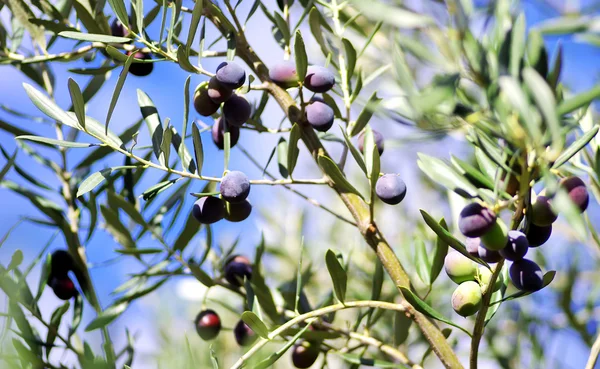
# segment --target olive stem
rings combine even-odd
[[[235,363],[230,369],[239,369],[245,364],[246,360],[252,356],[269,342],[290,328],[309,319],[314,318],[340,310],[352,308],[369,307],[404,312],[405,308],[401,305],[382,301],[350,301],[348,302],[332,305],[299,315],[285,323],[269,333],[267,338],[262,338]],[[402,354],[403,358],[407,361],[409,360]]]
[[[593,369],[595,366],[599,356],[600,356],[600,332],[592,346],[589,358],[588,359],[585,369]]]

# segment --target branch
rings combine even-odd
[[[268,69],[249,44],[241,31],[237,31],[216,5],[206,2],[204,14],[219,30],[223,35],[234,31],[236,38],[236,53],[254,72],[265,85],[265,88],[281,107],[291,122],[297,122],[301,129],[301,136],[303,141],[315,160],[321,155],[330,157],[311,126],[306,122],[291,96],[284,90],[272,82],[268,76]],[[351,213],[357,224],[359,230],[370,247],[374,250],[387,272],[398,287],[412,288],[407,274],[390,246],[384,238],[375,224],[370,221],[370,213],[368,204],[358,195],[346,192],[336,185],[333,181],[329,181],[329,186],[333,188]],[[457,369],[463,367],[438,327],[407,302],[403,301],[407,314],[417,323],[433,350],[446,368]]]
[[[600,331],[593,345],[592,346],[589,358],[587,363],[585,369],[594,369],[595,366],[599,356],[600,356]]]

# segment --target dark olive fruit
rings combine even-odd
[[[210,116],[215,113],[216,113],[220,105],[216,103],[208,96],[208,85],[205,83],[201,83],[196,89],[193,99],[193,103],[196,110],[200,115],[205,116]]]
[[[465,242],[465,245],[468,253],[473,256],[478,257],[479,257],[478,251],[481,244],[480,238],[467,238]]]
[[[459,216],[459,228],[462,234],[468,237],[474,238],[475,237],[480,237],[490,230],[496,222],[496,215],[491,209],[484,207],[478,203],[474,202],[464,207]]]
[[[217,104],[221,104],[229,99],[233,93],[231,89],[225,86],[219,82],[215,75],[209,81],[208,88],[208,92],[207,90],[208,95],[213,102]]]
[[[535,203],[532,204],[531,215],[530,219],[533,224],[540,226],[547,226],[552,224],[557,218],[557,214],[552,210],[549,198],[541,195],[536,197]]]
[[[223,85],[231,89],[236,89],[241,87],[244,83],[246,79],[246,74],[243,68],[237,64],[232,62],[223,62],[217,67],[216,74],[216,79]]]
[[[57,250],[52,253],[51,258],[51,271],[50,275],[54,277],[61,278],[67,277],[68,273],[73,269],[74,265],[74,261],[72,257],[67,250]]]
[[[384,150],[384,140],[383,135],[379,132],[375,130],[372,130],[373,136],[379,155],[383,155],[382,154]],[[358,141],[358,147],[361,154],[364,150],[364,136],[366,135],[362,132],[359,136]]]
[[[503,259],[502,255],[497,251],[493,250],[489,250],[482,245],[481,244],[478,248],[478,254],[477,256],[487,263],[496,263]]]
[[[232,222],[240,222],[248,218],[252,211],[252,206],[249,201],[245,200],[240,203],[227,203],[226,208],[225,219]]]
[[[220,116],[215,122],[212,127],[212,137],[213,141],[217,147],[221,150],[223,150],[225,145],[224,136],[224,130],[225,128],[223,123],[224,119]],[[229,125],[228,127],[230,135],[230,147],[234,147],[238,141],[240,136],[240,128],[238,127]]]
[[[294,0],[283,0],[277,0],[277,3],[280,9],[281,10],[283,11],[284,10],[284,6],[286,3],[286,1],[287,1],[287,4],[288,8],[292,6],[294,2]]]
[[[394,205],[399,204],[403,200],[406,195],[407,190],[406,185],[402,179],[400,178],[399,174],[385,174],[379,178],[376,183],[376,189],[375,187],[376,194],[380,200],[387,204]]]
[[[231,203],[240,203],[245,201],[249,194],[250,190],[250,183],[248,177],[243,173],[239,171],[231,171],[226,174],[221,183],[220,188],[220,192],[223,199]]]
[[[224,269],[224,276],[227,281],[233,286],[240,287],[243,283],[244,277],[249,280],[252,278],[252,265],[250,261],[247,257],[239,255],[232,255],[225,264]]]
[[[464,118],[468,115],[473,113],[475,111],[470,107],[461,103],[457,103],[454,108],[453,113],[455,115],[457,115]]]
[[[72,280],[67,276],[61,277],[51,277],[49,285],[53,290],[55,294],[59,299],[64,300],[68,300],[78,295],[78,292]]]
[[[505,247],[501,250],[499,252],[505,259],[513,261],[519,260],[523,258],[527,253],[529,247],[529,243],[527,239],[525,234],[519,231],[512,230],[508,232],[508,241]]]
[[[195,219],[199,222],[203,224],[212,224],[224,218],[225,212],[225,207],[223,202],[220,198],[213,196],[206,196],[199,199],[195,202],[193,206],[192,213]]]
[[[291,61],[281,61],[274,65],[269,71],[269,77],[274,83],[283,88],[290,88],[298,86],[298,77],[296,69],[295,63]]]
[[[307,73],[304,82],[304,86],[309,90],[316,93],[324,93],[332,89],[335,84],[335,77],[333,73],[325,67],[319,66],[309,66],[307,69]]]
[[[124,37],[128,35],[129,31],[128,30],[119,20],[119,19],[115,18],[113,22],[111,24],[111,32],[112,36],[120,37]]]
[[[247,325],[241,319],[234,328],[234,334],[236,342],[241,346],[247,346],[252,344],[258,337],[254,331]]]
[[[578,177],[573,176],[571,177],[565,178],[560,181],[560,186],[566,190],[572,202],[577,205],[581,212],[583,212],[586,210],[589,203],[589,195],[585,183]]]
[[[140,76],[141,77],[149,75],[153,71],[154,63],[146,63],[136,62],[135,59],[144,60],[151,60],[153,56],[149,53],[138,51],[134,55],[134,60],[130,66],[128,72],[136,76]],[[128,52],[127,55],[131,55],[131,52]]]
[[[334,110],[321,99],[313,98],[309,104],[305,108],[305,114],[307,122],[316,130],[321,132],[325,132],[329,130],[332,126],[334,121]]]
[[[481,240],[482,244],[486,249],[491,250],[498,251],[504,248],[508,240],[508,229],[505,224],[501,219],[497,219],[497,220],[487,232],[481,236]]]
[[[311,367],[316,361],[318,357],[320,352],[319,346],[318,344],[307,341],[294,345],[292,353],[292,362],[295,367],[303,369]]]
[[[509,270],[509,274],[514,286],[520,290],[531,292],[539,290],[543,287],[543,274],[540,267],[533,261],[526,259],[523,259],[513,262]]]
[[[221,321],[219,315],[213,310],[208,309],[200,312],[197,316],[195,320],[195,327],[198,334],[203,340],[211,340],[217,337],[221,329]]]
[[[475,280],[477,269],[475,263],[463,255],[456,251],[452,250],[446,256],[444,262],[444,267],[447,274],[451,280],[458,284],[468,281]]]
[[[477,313],[481,306],[482,296],[481,287],[477,282],[471,281],[463,282],[457,287],[452,296],[452,306],[456,313],[464,317]]]
[[[526,233],[526,236],[528,240],[530,247],[537,247],[543,245],[550,237],[552,233],[552,225],[546,226],[537,226],[533,224],[529,224],[529,227]]]
[[[250,104],[246,98],[240,95],[234,94],[223,104],[223,114],[228,123],[232,126],[240,127],[250,118],[251,114],[252,108]]]

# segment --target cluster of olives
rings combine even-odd
[[[250,191],[250,182],[247,176],[243,173],[239,171],[231,171],[226,174],[222,180],[220,187],[220,197],[212,196],[205,196],[196,201],[193,206],[192,213],[196,220],[203,224],[212,224],[224,218],[229,221],[234,222],[240,222],[248,218],[252,210],[252,206],[247,199]]]
[[[51,261],[50,272],[47,283],[49,287],[51,287],[57,297],[62,300],[68,300],[78,295],[78,292],[73,281],[71,279],[68,274],[70,271],[74,271],[75,262],[67,250],[57,250],[51,254]]]
[[[553,222],[558,218],[551,206],[552,198],[545,196],[538,196],[527,216],[528,227],[520,230],[508,230],[502,220],[498,219],[494,211],[477,203],[468,204],[460,213],[459,226],[461,233],[467,237],[466,243],[467,251],[472,255],[480,258],[487,263],[496,263],[504,259],[511,261],[509,275],[513,285],[520,290],[533,293],[543,287],[543,274],[541,269],[535,262],[524,258],[530,247],[538,247],[545,243],[551,235]],[[477,267],[475,263],[456,251],[451,251],[446,257],[444,265],[446,273],[455,283],[459,284],[452,297],[452,306],[457,313],[463,316],[475,314],[481,306],[482,292],[486,290],[492,272],[484,267]],[[566,190],[571,200],[582,212],[586,210],[589,200],[587,189],[583,181],[577,177],[569,177],[560,181],[560,186]],[[500,288],[504,281],[500,278],[494,286],[494,291]]]
[[[250,261],[247,257],[240,255],[233,255],[225,262],[223,272],[225,280],[231,285],[237,288],[241,287],[244,283],[244,279],[251,280],[252,276],[252,265]],[[222,328],[221,320],[218,314],[213,310],[207,309],[201,311],[196,317],[194,322],[197,333],[204,340],[211,340],[217,337]],[[295,344],[292,354],[292,362],[298,368],[308,368],[315,362],[319,354],[319,346],[308,342]],[[248,346],[254,343],[258,337],[254,331],[241,319],[236,324],[233,330],[235,339],[238,345],[243,347]]]
[[[135,59],[142,60],[148,60],[152,59],[151,53],[137,50],[134,55],[134,60],[130,66],[128,72],[136,76],[147,76],[152,72],[154,67],[153,63],[140,63],[135,61]],[[111,32],[113,36],[120,37],[127,37],[129,33],[127,28],[116,18],[111,25]],[[131,55],[132,51],[128,51],[127,56]]]
[[[195,108],[198,113],[203,116],[211,116],[217,112],[220,106],[223,113],[212,126],[212,137],[215,144],[219,149],[224,150],[224,136],[226,125],[230,135],[230,147],[233,147],[238,142],[240,135],[240,128],[251,116],[252,108],[247,99],[241,95],[233,92],[238,88],[242,87],[246,80],[246,74],[243,68],[237,64],[232,62],[223,62],[217,67],[216,74],[209,81],[199,84],[194,93],[193,102]]]

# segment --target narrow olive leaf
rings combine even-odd
[[[6,174],[14,164],[17,156],[18,150],[19,149],[16,149],[12,156],[9,158],[7,162],[4,166],[0,171],[0,183]],[[1,242],[0,245],[1,247]]]
[[[298,142],[301,137],[301,129],[297,123],[294,123],[290,132],[287,153],[287,168],[289,176],[291,177],[297,162],[299,154]]]
[[[68,81],[68,86],[75,114],[79,123],[83,127],[85,127],[85,104],[84,99],[81,93],[81,91],[77,83],[70,77]]]
[[[472,256],[466,249],[465,245],[463,244],[457,239],[445,228],[439,223],[430,215],[424,210],[420,209],[420,211],[426,223],[432,230],[439,237],[446,243],[451,247],[462,254],[466,257],[476,262],[489,268],[489,265],[481,259],[477,257]]]
[[[366,358],[361,355],[356,354],[342,353],[337,353],[343,360],[351,364],[359,365],[361,367],[373,367],[385,369],[404,369],[409,367],[403,364],[398,364],[383,360],[377,359]]]
[[[408,337],[410,328],[413,320],[406,316],[405,312],[396,311],[394,317],[394,346],[398,346],[405,342]]]
[[[77,121],[75,120],[57,105],[50,99],[32,86],[26,83],[23,83],[23,87],[25,88],[26,92],[30,99],[38,109],[51,118],[73,128],[80,129]]]
[[[505,297],[503,299],[494,301],[489,304],[493,305],[508,301],[522,297],[527,296],[538,291],[530,292],[520,291]],[[555,278],[556,272],[556,271],[551,270],[544,274],[543,279],[543,284],[541,289],[540,290],[544,288],[550,284],[553,280]]]
[[[429,317],[455,327],[461,330],[470,336],[471,334],[465,329],[446,318],[442,314],[438,312],[422,300],[410,290],[402,286],[398,286],[402,293],[404,297],[416,310]]]
[[[190,213],[183,229],[177,238],[173,245],[173,251],[183,251],[188,244],[200,229],[201,225],[193,216],[190,211]]]
[[[327,57],[331,53],[326,45],[321,26],[321,16],[318,9],[313,6],[310,11],[309,16],[309,26],[312,34],[315,39],[320,47],[321,51],[322,51],[323,55]]]
[[[552,89],[555,90],[558,85],[558,81],[559,81],[562,69],[563,57],[563,48],[561,43],[559,39],[556,48],[554,61],[552,63],[552,67],[548,74],[547,80]]]
[[[509,280],[508,269],[507,265],[504,265],[500,275],[498,278],[502,277],[502,283],[499,289],[492,294],[490,301],[497,301],[503,298],[507,288],[507,284]],[[485,321],[486,325],[493,317],[495,315],[501,304],[490,305],[486,314]]]
[[[375,271],[373,275],[372,289],[371,300],[376,301],[380,299],[383,285],[384,276],[384,272],[382,263],[378,260],[376,260]]]
[[[350,132],[350,136],[353,137],[360,133],[366,126],[372,117],[374,113],[377,109],[381,101],[381,99],[377,97],[377,93],[373,92],[362,111],[360,113],[353,125]]]
[[[364,140],[364,153],[365,161],[367,168],[367,172],[371,186],[371,198],[374,199],[375,195],[375,191],[376,183],[379,178],[380,170],[380,158],[378,149],[376,145],[372,130],[368,125],[366,128]]]
[[[143,0],[135,0],[135,14],[137,29],[138,33],[143,40],[144,37],[144,19],[143,4]],[[132,4],[133,6],[133,2],[132,0]]]
[[[509,76],[501,76],[498,82],[502,90],[508,101],[519,114],[524,125],[531,137],[538,140],[543,137],[539,123],[539,119],[534,119],[531,115],[530,107],[528,102],[529,100],[519,84],[517,79]]]
[[[359,192],[348,181],[337,165],[328,157],[321,155],[318,158],[318,163],[323,171],[340,190],[340,191],[353,193],[361,196]]]
[[[184,83],[184,102],[183,113],[182,132],[181,134],[182,140],[180,148],[185,148],[185,138],[187,134],[187,127],[189,119],[190,95],[189,89],[191,76],[188,76]],[[187,169],[183,163],[183,156],[180,152],[180,156],[182,159],[183,170]],[[191,173],[195,172],[190,169]],[[179,152],[183,150],[178,150]]]
[[[550,131],[552,139],[552,148],[557,153],[561,152],[564,145],[564,138],[556,109],[556,100],[553,92],[543,77],[534,69],[529,66],[522,71],[523,78],[527,86],[543,116],[546,124]]]
[[[290,45],[291,37],[290,30],[289,30],[287,22],[285,20],[279,12],[275,12],[274,15],[274,20],[285,42],[285,45]]]
[[[10,261],[8,266],[6,267],[7,271],[11,271],[16,268],[22,263],[23,259],[23,252],[19,249],[17,249],[13,254]]]
[[[566,218],[568,224],[570,225],[571,229],[580,240],[585,240],[587,236],[587,232],[584,219],[578,206],[574,204],[565,190],[561,188],[552,200],[552,207],[557,215],[560,208],[560,214]]]
[[[357,53],[354,47],[350,41],[343,37],[342,41],[345,53],[347,66],[346,65],[347,73],[346,77],[349,85],[354,73],[357,60]]]
[[[196,173],[196,165],[187,147],[183,141],[181,136],[172,125],[168,128],[170,129],[172,135],[171,142],[174,148],[178,154],[182,164],[183,168],[191,173]]]
[[[435,252],[431,266],[430,277],[430,284],[433,284],[439,275],[444,265],[444,260],[447,254],[448,250],[448,243],[442,238],[438,235],[436,242],[436,247]],[[449,231],[447,224],[444,218],[442,218],[439,223],[440,227],[441,227],[447,231]]]
[[[283,178],[288,178],[289,174],[287,167],[288,149],[288,144],[284,137],[280,137],[277,146],[277,150],[276,148],[277,154],[278,168],[279,172]]]
[[[431,271],[431,264],[427,256],[427,250],[424,240],[416,239],[414,244],[415,250],[415,261],[417,274],[423,283],[427,285],[431,285],[430,269]]]
[[[582,107],[586,106],[596,99],[600,98],[600,84],[591,89],[564,100],[558,105],[557,109],[557,113],[561,116],[572,112]]]
[[[158,114],[158,111],[151,99],[146,93],[139,89],[137,90],[138,102],[142,115],[146,121],[152,142],[153,151],[157,159],[160,159],[161,155],[161,144],[163,140],[163,127]]]
[[[418,154],[419,159],[417,163],[420,169],[429,177],[434,181],[464,197],[471,198],[478,196],[477,189],[467,179],[455,171],[441,160],[437,158],[431,157],[421,153]]]
[[[359,151],[352,143],[345,129],[341,126],[340,125],[340,129],[344,137],[344,139],[345,143],[356,162],[357,164],[364,173],[367,174],[367,170],[363,156]]]
[[[297,30],[295,36],[294,48],[296,68],[297,76],[300,81],[304,81],[307,72],[308,62],[308,58],[306,52],[305,45],[300,30]]]
[[[122,24],[128,26],[129,24],[129,19],[127,11],[123,0],[108,0],[108,2],[110,6],[119,20]]]
[[[95,145],[90,143],[85,143],[73,142],[48,138],[36,136],[31,136],[25,135],[27,136],[18,136],[14,139],[26,140],[43,143],[64,147],[73,148],[89,148]]]
[[[172,130],[170,128],[169,122],[169,118],[165,118],[165,123],[167,127],[164,131],[162,141],[160,146],[161,152],[161,156],[159,157],[159,161],[164,167],[169,167],[170,151],[173,134]]]
[[[160,182],[153,186],[152,186],[142,193],[141,198],[142,196],[143,200],[148,201],[152,199],[160,193],[164,191],[173,185],[179,179],[174,179],[172,180],[168,180]]]
[[[115,252],[125,255],[138,255],[155,254],[160,253],[165,251],[164,249],[156,248],[149,248],[145,249],[115,249]]]
[[[50,323],[47,334],[46,341],[46,356],[48,357],[52,348],[54,347],[54,342],[58,333],[58,329],[64,315],[68,310],[70,306],[69,300],[64,303],[64,304],[59,307],[52,313]]]
[[[510,74],[514,77],[518,79],[521,68],[521,63],[526,49],[525,45],[525,41],[526,35],[525,36],[526,28],[525,15],[522,13],[520,13],[513,26],[511,34],[510,57],[509,68]]]
[[[194,153],[196,162],[197,172],[198,176],[202,175],[203,159],[203,147],[201,138],[199,130],[196,124],[194,122],[192,125],[192,137],[194,148]]]
[[[190,262],[188,265],[191,272],[196,279],[205,286],[207,287],[211,287],[215,285],[215,283],[211,277],[203,270],[197,264]]]
[[[291,338],[284,346],[274,353],[269,356],[265,359],[252,367],[255,369],[264,369],[269,368],[291,348],[299,338],[303,336],[307,332],[311,325],[312,321],[308,321],[308,323]]]
[[[196,1],[196,2],[192,11],[192,17],[190,23],[190,27],[188,33],[185,50],[187,55],[189,55],[190,50],[197,30],[204,7],[204,1]]]
[[[101,204],[100,209],[105,221],[105,225],[108,232],[114,237],[117,242],[125,247],[125,248],[132,249],[136,248],[136,244],[131,234],[121,221],[117,212]]]
[[[269,340],[269,330],[259,317],[254,313],[250,311],[245,311],[241,317],[244,322],[260,337]]]
[[[458,172],[458,173],[462,175],[469,180],[470,183],[479,188],[487,188],[493,190],[495,185],[493,179],[494,177],[491,178],[487,176],[470,164],[454,156],[451,156],[451,162]]]
[[[116,170],[127,169],[132,169],[139,168],[136,166],[118,166],[104,169],[100,171],[94,173],[87,177],[84,181],[80,183],[77,193],[77,198],[92,190],[109,177],[112,172]]]
[[[134,57],[135,53],[131,53],[128,57],[120,74],[114,89],[113,93],[109,107],[105,123],[105,134],[108,130],[108,126],[114,110],[118,101],[121,91],[123,87],[128,74],[129,69]]]
[[[588,131],[578,139],[569,146],[556,160],[552,166],[552,169],[557,169],[569,160],[576,154],[580,151],[595,137],[598,132],[599,128],[598,126],[594,126],[593,128]]]
[[[84,303],[82,295],[77,295],[74,301],[73,308],[73,316],[68,336],[71,337],[77,330],[82,320],[83,314],[83,309]]]
[[[8,0],[3,2],[8,7],[13,18],[12,27],[13,37],[11,46],[15,49],[10,51],[16,52],[21,43],[23,35],[23,28],[27,30],[34,42],[38,44],[45,54],[46,48],[46,41],[43,28],[36,25],[29,20],[32,19],[37,19],[30,6],[23,0]]]
[[[121,195],[117,194],[113,191],[108,191],[107,195],[109,203],[113,204],[124,211],[130,218],[138,224],[145,228],[149,227],[147,223],[140,212],[136,208],[133,204],[128,201]]]
[[[121,315],[127,308],[129,304],[128,302],[124,302],[117,305],[112,306],[108,308],[102,312],[86,326],[85,331],[88,332],[98,329],[103,328],[107,326]]]
[[[187,54],[185,48],[180,46],[177,50],[177,60],[179,64],[180,67],[184,70],[191,73],[199,73],[199,71],[196,67],[192,65],[189,59],[189,54]]]
[[[347,276],[346,272],[337,257],[335,253],[330,249],[326,253],[326,264],[334,286],[334,290],[337,297],[339,301],[343,303],[345,299],[346,290],[347,286]]]
[[[64,31],[57,34],[62,37],[78,40],[91,42],[114,43],[128,43],[132,41],[132,39],[124,37],[119,37],[107,35],[77,32],[68,31]]]

